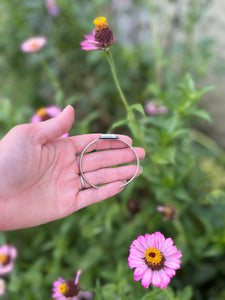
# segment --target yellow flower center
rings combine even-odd
[[[159,250],[155,248],[149,247],[145,252],[145,261],[150,268],[154,270],[158,270],[162,268],[164,264],[165,259],[164,258],[160,250]]]
[[[8,256],[2,253],[0,255],[0,263],[2,264],[6,263],[7,259],[8,261]]]
[[[37,111],[37,115],[39,115],[40,117],[44,117],[48,114],[47,113],[45,108],[41,108]]]
[[[68,292],[69,288],[67,284],[65,283],[64,283],[60,285],[59,288],[59,292],[64,295]]]
[[[39,47],[39,43],[35,41],[33,41],[33,43],[32,41],[30,45],[33,50],[35,50]]]
[[[107,20],[105,17],[99,17],[95,19],[93,23],[95,24],[96,28],[96,30],[103,29],[101,28],[106,28],[108,27]]]

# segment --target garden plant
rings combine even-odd
[[[213,39],[200,29],[204,24],[205,14],[210,7],[210,1],[204,0],[165,0],[163,5],[153,0],[86,0],[82,1],[46,0],[0,0],[1,17],[0,22],[0,139],[13,127],[19,124],[41,122],[56,116],[68,105],[72,105],[76,112],[76,119],[72,128],[63,138],[74,135],[99,132],[129,135],[134,145],[145,149],[146,155],[141,164],[143,173],[116,196],[78,211],[65,218],[36,227],[4,232],[0,232],[0,298],[10,300],[77,299],[114,300],[225,300],[224,278],[225,274],[225,152],[209,137],[198,130],[198,122],[213,122],[202,104],[206,94],[213,95],[214,86],[202,86],[202,80],[206,74],[213,54]]]

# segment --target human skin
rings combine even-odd
[[[0,231],[12,230],[40,225],[66,216],[89,205],[114,196],[124,189],[119,187],[124,184],[124,180],[131,178],[136,170],[136,164],[116,167],[112,166],[136,161],[136,157],[133,151],[123,143],[119,141],[103,140],[99,143],[94,143],[88,151],[106,149],[104,150],[85,154],[82,161],[84,174],[93,184],[106,184],[96,189],[85,184],[85,189],[82,190],[79,171],[79,156],[86,145],[99,137],[99,133],[74,136],[64,138],[60,137],[69,131],[74,121],[74,110],[72,106],[67,106],[62,113],[56,117],[40,123],[18,125],[10,130],[0,141]],[[140,159],[144,158],[145,154],[144,149],[135,147]],[[131,144],[132,140],[128,136],[117,135]]]

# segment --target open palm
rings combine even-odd
[[[81,181],[79,171],[79,155],[87,144],[99,137],[99,134],[92,134],[61,138],[61,136],[71,128],[74,120],[74,109],[69,105],[59,116],[50,120],[41,123],[20,125],[13,128],[0,142],[0,174],[1,178],[0,187],[0,230],[6,230],[15,229],[33,226],[41,224],[64,217],[86,206],[100,201],[110,197],[118,193],[123,189],[119,187],[124,183],[124,180],[132,177],[136,169],[135,165],[112,167],[117,165],[135,161],[136,158],[132,150],[123,143],[119,141],[114,141],[106,140],[94,144],[90,150],[102,150],[102,151],[85,154],[83,161],[83,170],[87,178],[95,185],[102,184],[106,184],[96,189],[89,186],[85,182],[85,189],[82,189]],[[141,160],[144,156],[144,150],[140,148],[135,148]],[[123,139],[130,143],[133,141],[128,137],[122,136]]]

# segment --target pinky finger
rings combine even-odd
[[[91,188],[84,190],[80,191],[77,197],[76,205],[75,207],[75,211],[76,211],[92,204],[102,201],[115,195],[121,192],[124,188],[125,187],[120,188],[120,186],[124,184],[124,181],[116,181],[100,187],[96,189],[95,188]]]

